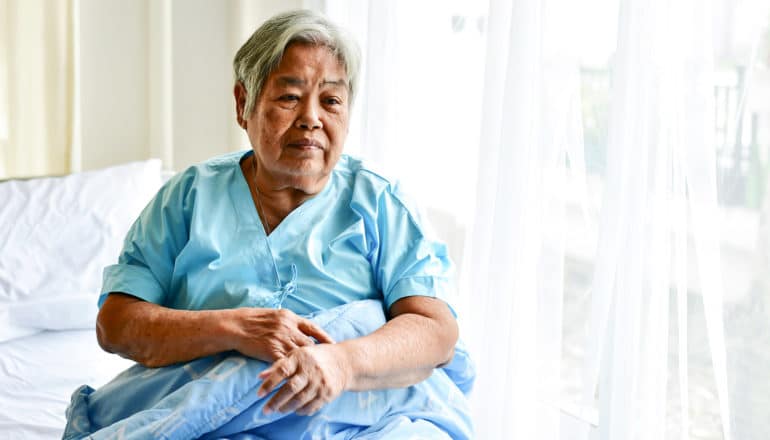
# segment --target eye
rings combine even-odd
[[[340,105],[343,103],[342,102],[339,98],[335,97],[329,97],[323,99],[324,104],[332,106]]]
[[[278,97],[277,102],[280,107],[287,109],[293,109],[297,106],[300,101],[300,97],[298,95],[287,93]]]

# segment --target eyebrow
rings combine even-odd
[[[278,82],[282,85],[297,86],[301,86],[303,85],[307,82],[303,80],[296,77],[286,76],[282,76],[278,78]]]
[[[339,87],[347,87],[347,83],[348,82],[343,79],[339,79],[341,80],[326,80],[322,81],[321,85],[331,85]]]
[[[296,77],[288,76],[282,76],[278,78],[278,82],[282,85],[295,86],[304,86],[307,82],[304,80]],[[343,79],[335,80],[330,80],[326,79],[321,82],[321,86],[330,85],[338,87],[347,87],[347,81]]]

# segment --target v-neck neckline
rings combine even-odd
[[[327,194],[332,183],[334,171],[332,171],[323,189],[317,194],[306,200],[289,213],[276,227],[272,228],[271,233],[268,235],[259,213],[250,186],[241,166],[243,161],[254,155],[253,150],[249,150],[240,156],[236,164],[238,178],[240,181],[234,188],[233,201],[239,214],[240,219],[246,224],[254,227],[260,231],[263,237],[272,242],[287,233],[286,231],[290,228],[290,222],[295,218],[307,213],[312,206],[317,204],[317,201]]]

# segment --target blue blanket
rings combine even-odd
[[[85,438],[158,439],[213,439],[224,438],[244,440],[272,438],[301,439],[375,439],[385,438],[467,439],[472,437],[472,426],[466,399],[474,378],[474,368],[463,346],[458,343],[453,360],[446,366],[437,370],[426,380],[410,387],[362,392],[345,392],[312,416],[275,413],[265,415],[262,410],[272,394],[258,399],[257,390],[261,382],[258,376],[269,364],[234,353],[225,353],[163,368],[149,369],[136,364],[98,390],[84,385],[74,392],[67,413],[68,422],[63,436],[64,440]],[[339,341],[369,334],[384,324],[385,316],[380,302],[370,300],[351,303],[308,317],[324,328],[335,340]]]

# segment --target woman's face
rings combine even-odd
[[[247,119],[241,118],[246,95],[238,84],[235,91],[238,113],[238,122],[245,129],[258,160],[258,173],[265,173],[276,184],[282,187],[289,187],[312,193],[319,191],[339,159],[348,130],[349,116],[349,91],[345,69],[327,47],[304,44],[292,44],[286,49],[279,65],[267,78],[251,116]]]

